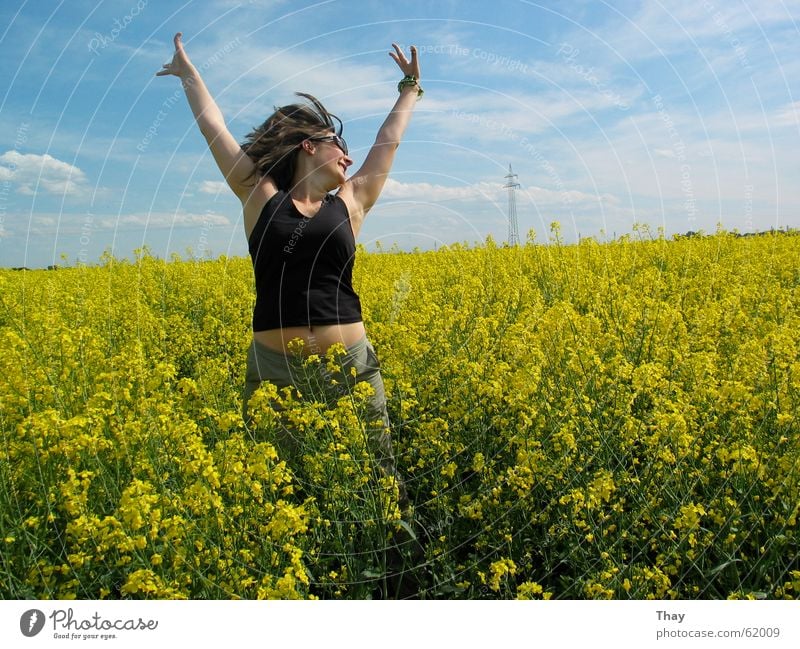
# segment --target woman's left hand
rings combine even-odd
[[[412,76],[419,80],[420,78],[420,69],[417,54],[417,50],[415,46],[410,46],[411,60],[408,60],[400,47],[395,43],[392,44],[396,52],[389,52],[389,54],[395,61],[405,76]]]
[[[174,37],[174,42],[175,50],[173,58],[170,62],[163,64],[162,70],[156,72],[156,76],[174,75],[183,78],[190,74],[192,70],[192,65],[184,49],[182,42],[182,32],[177,32]]]

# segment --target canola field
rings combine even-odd
[[[627,237],[608,243],[562,244],[556,230],[548,245],[498,246],[490,239],[478,247],[455,245],[429,252],[357,253],[354,282],[362,301],[367,332],[382,366],[398,468],[405,477],[419,527],[412,529],[399,518],[396,487],[376,474],[364,441],[363,385],[331,406],[265,385],[253,398],[254,426],[244,427],[240,411],[254,291],[250,261],[242,258],[160,260],[141,250],[133,262],[104,257],[99,265],[48,271],[0,271],[0,590],[2,598],[366,598],[386,595],[392,571],[413,574],[419,597],[472,599],[645,598],[797,598],[800,594],[797,524],[800,492],[800,237],[786,233],[742,238],[723,232],[697,238]],[[287,423],[305,436],[302,457],[287,461],[271,445],[277,427]],[[388,548],[413,534],[422,542],[423,552],[401,552],[402,569]],[[321,362],[336,363],[336,348]],[[280,416],[269,399],[283,401]]]

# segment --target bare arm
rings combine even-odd
[[[360,169],[349,181],[354,200],[360,211],[362,219],[378,199],[393,163],[396,151],[407,127],[418,98],[418,85],[410,85],[403,88],[394,106],[379,130],[376,139]],[[405,75],[419,79],[420,74],[416,48],[411,46],[411,60],[408,61],[400,48],[394,43],[395,52],[389,53]]]
[[[174,36],[175,51],[172,61],[164,65],[162,70],[156,73],[156,76],[174,75],[180,78],[189,104],[192,110],[200,130],[208,143],[213,156],[227,183],[237,196],[244,202],[249,194],[252,187],[244,183],[255,169],[254,163],[242,150],[238,143],[226,127],[223,115],[185,51],[181,42],[181,32]]]

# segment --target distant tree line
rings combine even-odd
[[[738,237],[747,237],[771,235],[781,234],[782,235],[797,235],[800,231],[800,230],[786,226],[782,228],[777,229],[773,227],[766,231],[750,232],[742,233],[737,230],[734,230],[728,234]],[[714,236],[713,234],[702,231],[697,232],[695,231],[689,231],[684,234],[679,234],[673,235],[673,238],[693,238],[709,236]]]
[[[22,267],[12,267],[11,270],[18,271],[27,271],[34,270],[24,266]],[[48,265],[45,270],[58,270],[60,267],[57,265]]]

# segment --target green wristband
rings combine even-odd
[[[418,86],[417,95],[418,99],[421,98],[424,93],[424,91],[418,83],[417,78],[412,75],[406,75],[398,84],[398,92],[402,92],[405,87],[412,86]]]

